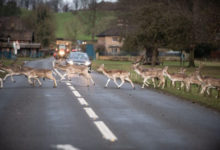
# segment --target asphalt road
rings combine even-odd
[[[220,113],[214,111],[190,102],[149,89],[141,89],[140,85],[135,85],[137,90],[132,90],[131,86],[127,83],[123,85],[121,89],[117,89],[113,82],[110,82],[108,89],[104,87],[107,77],[92,71],[92,77],[97,85],[88,87],[82,77],[76,77],[71,81],[66,80],[58,83],[58,87],[53,89],[53,82],[49,80],[42,81],[42,87],[31,87],[24,76],[19,76],[15,77],[16,83],[12,83],[9,77],[4,83],[4,88],[0,90],[0,149],[3,150],[68,150],[119,150],[161,150],[178,150],[214,150],[220,149]],[[53,58],[29,62],[27,65],[38,68],[52,68],[51,62]],[[59,74],[55,78],[60,79]]]

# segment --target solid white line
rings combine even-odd
[[[88,107],[84,108],[84,109],[90,118],[94,119],[94,120],[98,118],[99,118],[93,110],[92,108]]]
[[[75,96],[77,97],[81,97],[80,93],[77,91],[72,91]]]
[[[84,98],[78,98],[78,100],[82,106],[83,105],[88,106],[88,104]]]
[[[110,141],[113,142],[117,140],[117,138],[105,124],[104,122],[100,121],[94,121],[94,123],[97,127],[101,133],[104,139],[105,137],[105,139]]]
[[[72,86],[67,86],[73,91],[75,91],[75,88]]]

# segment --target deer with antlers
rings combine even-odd
[[[58,64],[54,62],[53,63],[53,67],[59,69],[63,71],[65,71],[65,73],[61,78],[61,80],[64,79],[64,78],[66,75],[69,80],[72,79],[70,78],[77,76],[75,75],[80,75],[84,77],[87,81],[87,86],[89,86],[89,82],[91,82],[94,86],[95,84],[95,83],[90,74],[89,73],[89,68],[87,66],[73,65],[69,65],[69,64],[65,66]]]
[[[135,87],[131,79],[130,78],[130,72],[122,70],[107,70],[104,68],[104,64],[103,64],[96,70],[103,73],[108,79],[106,83],[105,87],[108,87],[108,85],[111,79],[112,79],[119,89],[124,83],[126,82],[124,81],[128,81],[131,85],[134,90],[135,88]],[[118,84],[116,80],[119,78],[121,81],[120,85]]]

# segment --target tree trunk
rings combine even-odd
[[[155,66],[156,65],[157,53],[157,48],[153,48],[152,57],[152,63],[151,61],[152,66]]]
[[[194,45],[190,50],[189,59],[189,63],[188,67],[195,67],[194,59],[194,55],[195,47]]]

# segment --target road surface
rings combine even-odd
[[[134,91],[128,83],[124,84],[119,90],[111,81],[108,88],[104,88],[107,78],[101,74],[92,71],[92,76],[96,84],[95,86],[86,87],[86,83],[82,77],[76,77],[71,81],[65,80],[58,83],[58,88],[53,88],[53,82],[49,80],[42,81],[42,87],[31,87],[24,76],[19,76],[15,77],[16,83],[12,83],[9,77],[4,83],[4,88],[0,90],[0,149],[5,150],[83,150],[171,150],[214,150],[220,149],[220,113],[187,101],[149,89],[143,89],[137,84]],[[28,63],[29,66],[39,68],[52,68],[52,58],[34,61]],[[61,78],[56,75],[57,81]]]

